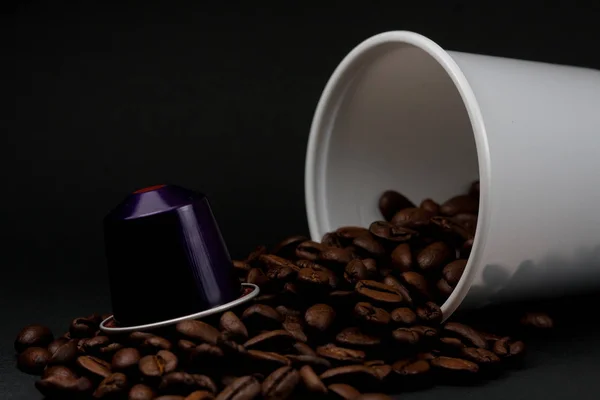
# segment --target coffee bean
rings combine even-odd
[[[451,198],[441,205],[440,209],[440,213],[447,216],[452,216],[463,213],[477,214],[479,207],[479,203],[478,199],[468,195],[460,195]]]
[[[430,363],[426,360],[422,360],[402,359],[404,360],[399,360],[392,365],[393,371],[397,374],[401,376],[421,376],[429,373],[430,369]]]
[[[104,398],[115,397],[119,395],[127,392],[128,384],[127,378],[124,374],[120,373],[113,373],[103,380],[93,394],[93,398]]]
[[[333,272],[325,268],[315,264],[313,265],[302,269],[299,271],[297,276],[299,284],[305,286],[310,290],[314,289],[319,290],[326,288],[336,289],[337,285],[337,278]]]
[[[95,336],[95,337],[83,339],[79,341],[77,346],[81,349],[84,354],[92,354],[96,355],[100,353],[100,349],[105,347],[109,345],[111,341],[107,336]]]
[[[386,304],[397,304],[403,301],[402,295],[394,288],[388,285],[378,282],[370,280],[362,280],[357,283],[355,287],[355,291],[362,296],[374,302]]]
[[[76,379],[78,377],[76,373],[68,367],[61,365],[57,365],[53,366],[49,366],[44,369],[42,376],[43,379],[52,376],[59,376],[67,378],[72,378]]]
[[[231,338],[239,338],[240,340],[248,338],[248,332],[246,327],[240,319],[231,311],[226,311],[221,317],[219,322],[219,326],[221,330],[228,333]]]
[[[141,358],[140,352],[134,348],[125,348],[118,351],[113,357],[111,363],[111,370],[117,372],[124,372],[133,371],[138,368],[138,364]]]
[[[334,321],[336,314],[333,308],[326,304],[316,304],[307,309],[305,316],[305,320],[307,325],[311,328],[320,332],[324,332],[330,328]]]
[[[283,366],[288,366],[292,364],[291,360],[285,356],[273,352],[269,352],[256,350],[248,350],[247,356],[252,364],[253,370],[260,371],[266,371],[268,374],[274,370]]]
[[[496,363],[500,361],[500,359],[497,355],[490,351],[485,349],[479,348],[474,348],[466,347],[461,350],[461,355],[465,358],[474,362],[478,364],[491,364]]]
[[[396,213],[390,222],[395,225],[412,229],[417,230],[421,230],[429,225],[430,219],[433,215],[429,212],[422,208],[414,207],[406,208]]]
[[[508,356],[510,353],[510,343],[509,345],[510,338],[508,337],[503,337],[495,342],[493,345],[493,350],[496,355],[503,357]]]
[[[35,387],[47,398],[69,398],[73,396],[82,396],[92,391],[93,387],[93,383],[86,377],[74,378],[76,377],[68,377],[57,375],[53,375],[35,382]]]
[[[352,241],[352,245],[358,249],[360,253],[378,258],[383,256],[387,252],[383,245],[376,240],[371,234],[368,233],[357,237]]]
[[[459,259],[448,264],[444,267],[442,273],[445,280],[449,285],[453,287],[457,285],[463,273],[467,263],[467,260]]]
[[[161,377],[164,375],[174,371],[177,367],[178,363],[177,357],[172,353],[166,350],[162,350],[153,356],[145,356],[141,358],[138,364],[139,370],[143,376],[151,378]]]
[[[401,210],[406,208],[415,207],[414,203],[413,203],[407,198],[401,194],[393,190],[389,190],[384,192],[381,196],[379,200],[379,209],[382,215],[387,221],[391,220],[396,213]]]
[[[429,301],[418,307],[417,306],[416,312],[417,316],[422,323],[428,325],[437,325],[441,323],[443,316],[442,312],[440,308],[436,303]]]
[[[144,339],[140,345],[140,350],[144,351],[148,353],[154,353],[160,350],[171,350],[173,346],[171,342],[165,338],[156,335],[152,335]]]
[[[269,281],[269,279],[260,268],[252,268],[248,273],[246,278],[246,282],[256,285],[261,289],[267,288]]]
[[[341,344],[345,346],[354,347],[367,347],[376,346],[380,344],[382,340],[378,337],[361,332],[359,328],[353,327],[349,327],[351,328],[346,328],[336,335],[336,341]]]
[[[193,350],[197,347],[197,343],[188,340],[182,339],[180,339],[177,343],[177,347],[183,354],[187,354],[187,355],[191,354]]]
[[[242,319],[247,327],[261,327],[261,329],[279,328],[284,319],[274,308],[263,304],[254,304],[247,308],[242,315]]]
[[[151,400],[155,398],[156,394],[154,390],[150,387],[144,384],[135,384],[129,391],[128,400]]]
[[[420,207],[421,208],[428,212],[432,215],[438,215],[440,206],[436,202],[431,199],[426,199],[421,202]]]
[[[480,334],[474,329],[469,326],[460,323],[454,322],[449,322],[445,324],[444,329],[445,333],[451,336],[458,336],[462,339],[470,343],[475,347],[484,348],[488,348],[486,340],[482,338]]]
[[[338,235],[334,232],[330,232],[323,235],[323,236],[321,240],[321,244],[328,247],[336,247],[340,248],[344,247]]]
[[[421,336],[418,332],[409,328],[396,328],[392,333],[393,338],[398,342],[407,345],[414,345],[420,342]]]
[[[278,369],[269,375],[262,384],[262,394],[264,399],[280,399],[287,398],[294,390],[300,380],[300,376],[298,371],[288,366]]]
[[[15,350],[20,353],[30,347],[46,347],[53,341],[54,337],[50,329],[42,325],[36,325],[28,325],[19,332],[15,340],[14,345]]]
[[[213,400],[214,398],[214,394],[208,391],[201,390],[199,391],[195,391],[191,393],[186,397],[185,396],[185,400]]]
[[[433,271],[441,268],[454,257],[454,250],[445,243],[443,242],[434,242],[423,249],[416,255],[416,263],[419,268],[424,271]]]
[[[399,293],[401,294],[404,302],[412,306],[413,302],[413,301],[411,296],[409,290],[395,278],[391,276],[387,276],[383,279],[383,283],[392,287]]]
[[[291,269],[295,271],[299,270],[299,267],[291,261],[281,257],[271,254],[264,254],[259,257],[259,261],[265,265],[269,269],[275,268],[277,269],[282,268],[286,268]]]
[[[63,337],[59,337],[59,338],[53,340],[47,347],[48,351],[52,354],[62,345],[70,341],[68,340],[71,340]]]
[[[258,396],[261,392],[261,385],[255,377],[251,376],[244,376],[237,379],[229,385],[221,392],[217,395],[216,400],[251,400]]]
[[[78,348],[76,340],[70,340],[58,346],[56,345],[52,346],[53,351],[51,353],[51,357],[48,363],[51,365],[62,364],[70,364],[77,358]]]
[[[251,268],[250,264],[245,261],[237,260],[232,260],[232,264],[235,272],[237,276],[241,276],[245,277],[248,273],[252,267]]]
[[[395,243],[406,242],[418,235],[417,232],[411,229],[397,226],[388,222],[382,221],[376,221],[371,224],[369,228],[370,233],[382,240],[389,242]]]
[[[418,332],[421,337],[426,338],[432,338],[437,337],[439,333],[438,330],[429,326],[419,325],[415,325],[410,328],[413,331]]]
[[[415,313],[409,308],[405,307],[400,307],[402,308],[397,308],[392,311],[390,315],[391,319],[397,324],[404,326],[411,326],[415,324],[417,317]]]
[[[295,341],[293,336],[285,330],[276,330],[264,332],[250,339],[244,343],[244,348],[251,349],[269,351],[283,351],[290,348]]]
[[[389,323],[391,318],[389,313],[385,310],[381,308],[376,307],[369,303],[365,302],[360,302],[355,305],[354,311],[354,316],[359,320],[367,323],[373,325],[381,326]]]
[[[340,266],[348,264],[353,258],[352,251],[348,248],[337,248],[334,247],[330,248],[325,248],[319,253],[318,260],[328,266],[330,265],[332,268],[336,266]]]
[[[296,341],[302,342],[306,342],[308,339],[303,329],[302,325],[291,318],[297,318],[295,317],[286,317],[286,319],[282,325],[285,330],[293,336]]]
[[[515,357],[513,356],[518,356],[522,355],[525,351],[525,346],[524,342],[520,341],[516,341],[509,344],[509,355]]]
[[[28,347],[18,356],[17,361],[17,367],[23,372],[34,375],[41,375],[44,369],[50,360],[51,356],[50,352],[45,348],[39,347]]]
[[[79,356],[76,360],[76,364],[83,373],[83,374],[93,378],[101,378],[103,379],[107,377],[111,374],[111,365],[107,362],[99,358],[92,356]]]
[[[271,253],[278,256],[286,258],[290,258],[295,256],[295,251],[298,245],[303,242],[310,240],[306,237],[301,235],[295,235],[297,236],[292,236],[285,239],[280,242],[272,248]]]
[[[177,323],[176,328],[177,332],[193,340],[212,344],[216,344],[220,333],[217,329],[210,325],[204,322],[196,320],[185,320]]]
[[[249,254],[245,260],[247,263],[254,267],[257,263],[259,259],[260,256],[267,253],[267,247],[263,245],[259,245]]]
[[[445,349],[447,352],[456,353],[458,349],[459,350],[460,350],[466,347],[466,346],[460,339],[451,337],[443,337],[438,340],[440,340],[440,344],[444,350]]]
[[[381,382],[379,375],[370,367],[363,365],[348,365],[330,369],[321,374],[319,377],[324,383],[336,383],[351,382],[359,387],[366,388],[374,387]]]
[[[449,357],[441,356],[434,359],[430,362],[432,367],[444,371],[464,372],[466,373],[473,374],[477,373],[479,369],[478,365],[470,361],[458,358]]]
[[[375,275],[377,271],[377,261],[371,258],[364,258],[360,261],[362,261],[366,268],[369,275]]]
[[[98,330],[98,322],[93,319],[91,319],[84,317],[76,318],[71,323],[69,331],[72,338],[84,338],[93,337],[95,332]]]
[[[328,392],[335,395],[339,398],[343,400],[351,400],[356,398],[361,395],[358,390],[351,386],[347,384],[340,383],[336,383],[328,386]]]
[[[360,395],[355,398],[355,400],[391,400],[393,399],[389,396],[383,393],[366,393]]]
[[[162,376],[159,388],[160,391],[176,394],[188,394],[193,391],[198,390],[206,390],[213,393],[217,392],[217,386],[211,378],[205,375],[195,374],[191,374],[184,372],[172,372]]]
[[[401,243],[392,251],[391,255],[391,259],[393,268],[399,272],[405,272],[410,270],[413,266],[412,252],[409,245],[405,243]]]
[[[220,336],[218,343],[218,347],[223,350],[221,351],[225,354],[236,356],[245,354],[247,351],[245,347],[241,344],[227,338],[227,334],[225,333]],[[217,347],[209,344],[203,344],[213,347],[211,348]],[[198,349],[201,347],[199,345]]]
[[[220,347],[216,345],[212,345],[207,343],[204,343],[197,346],[191,351],[190,355],[190,359],[193,363],[198,364],[198,361],[206,365],[213,365],[218,363],[220,359],[225,358],[225,351]]]
[[[351,363],[355,363],[364,362],[366,355],[364,351],[360,350],[350,349],[339,347],[333,344],[328,344],[326,345],[317,347],[316,351],[318,355],[324,358],[338,362]]]
[[[475,239],[471,238],[465,241],[460,249],[460,257],[464,259],[468,259],[471,253],[472,248],[474,240]]]
[[[520,322],[522,326],[529,327],[539,329],[549,329],[553,327],[554,323],[552,319],[549,315],[545,313],[535,312],[529,312],[521,317]]]
[[[392,368],[390,365],[384,364],[385,365],[380,365],[370,366],[373,370],[379,377],[383,382],[387,382],[388,376],[389,378],[391,371],[392,373]]]
[[[428,283],[424,276],[416,272],[409,271],[401,273],[401,278],[404,284],[412,294],[418,296],[422,298],[427,299],[432,298],[429,290]]]
[[[327,388],[320,379],[315,372],[309,365],[305,365],[299,370],[299,374],[302,381],[304,385],[308,392],[313,393],[327,394]]]
[[[443,296],[447,297],[451,295],[454,289],[455,288],[451,287],[445,279],[439,279],[436,284],[437,289]]]
[[[185,398],[184,396],[176,395],[163,395],[155,398],[154,400],[185,400]]]
[[[327,370],[327,369],[331,368],[331,362],[324,358],[316,356],[306,355],[286,355],[285,357],[289,359],[292,365],[297,367],[306,365],[310,366],[316,370],[321,371]]]
[[[298,342],[293,345],[293,347],[298,354],[303,355],[316,356],[316,352],[309,346],[304,343],[303,343]]]
[[[458,224],[461,225],[473,236],[475,235],[477,224],[478,219],[477,215],[473,214],[468,214],[458,214],[451,218]]]
[[[125,346],[120,343],[113,342],[107,344],[103,346],[98,349],[99,354],[100,358],[111,359],[114,354],[118,351],[124,348],[124,347]]]
[[[459,238],[465,241],[473,238],[473,233],[460,224],[450,217],[436,216],[437,217],[432,217],[430,221],[432,226],[436,227],[442,233],[447,234],[445,235],[454,239],[458,239]],[[461,256],[465,259],[467,257]]]
[[[325,246],[319,243],[309,240],[299,244],[296,248],[296,257],[303,259],[312,261],[316,261],[321,252],[325,249]]]

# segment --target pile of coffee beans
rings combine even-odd
[[[244,260],[234,261],[234,268],[241,282],[254,283],[262,289],[260,295],[237,308],[203,320],[183,321],[174,326],[151,331],[109,335],[99,330],[99,323],[108,316],[94,315],[73,319],[66,334],[56,338],[48,328],[37,325],[28,326],[19,333],[14,345],[18,353],[18,368],[25,372],[42,376],[35,385],[47,398],[119,398],[135,400],[248,400],[256,398],[275,399],[308,395],[346,399],[388,399],[387,395],[447,383],[471,383],[495,377],[521,360],[525,350],[524,342],[506,335],[501,325],[494,334],[451,319],[444,323],[440,306],[458,285],[469,257],[477,223],[479,184],[475,182],[468,193],[454,197],[440,205],[428,198],[417,206],[398,192],[388,190],[380,197],[379,207],[384,220],[374,222],[368,227],[342,227],[325,235],[319,243],[302,236],[289,237],[270,249],[261,245]],[[515,317],[522,325],[543,329],[552,328],[553,320],[545,314],[531,313]]]

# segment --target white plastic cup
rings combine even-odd
[[[427,38],[413,32],[397,31],[379,34],[366,40],[351,51],[336,69],[325,88],[314,115],[307,152],[305,184],[308,221],[312,239],[319,240],[327,232],[349,225],[368,226],[373,221],[383,219],[378,209],[378,198],[385,190],[396,189],[417,204],[428,196],[439,202],[466,191],[473,180],[480,179],[480,203],[477,230],[471,254],[462,279],[442,307],[446,319],[455,311],[509,301],[554,296],[600,288],[600,71],[574,67],[446,51]]]

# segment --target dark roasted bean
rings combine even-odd
[[[440,209],[440,213],[447,216],[453,216],[457,214],[467,213],[472,214],[478,214],[479,204],[478,198],[466,195],[460,195],[451,198],[441,205]]]
[[[153,400],[156,396],[154,389],[144,384],[135,384],[130,390],[128,396],[128,400]]]
[[[433,215],[425,209],[416,207],[412,207],[410,208],[406,208],[396,213],[392,219],[391,223],[399,226],[417,230],[423,229],[423,228],[428,226],[430,222],[430,219]]]
[[[448,264],[444,267],[442,273],[445,280],[450,286],[455,287],[458,283],[463,273],[467,263],[467,260],[459,259]]]
[[[77,358],[78,348],[76,340],[70,340],[58,346],[53,346],[53,351],[51,351],[51,357],[48,363],[51,365],[62,364],[70,364]]]
[[[56,375],[68,378],[77,378],[77,375],[74,371],[67,367],[62,365],[56,365],[54,366],[50,366],[48,367],[43,371],[42,378],[45,378]]]
[[[216,400],[251,400],[258,396],[261,392],[261,385],[255,377],[251,376],[245,376],[236,379],[221,392],[217,395]]]
[[[383,221],[377,221],[370,224],[369,230],[373,235],[385,241],[398,243],[402,242],[406,242],[413,238],[417,236],[417,232],[411,229],[397,226],[393,224]]]
[[[472,344],[476,347],[483,348],[487,348],[487,344],[486,340],[482,338],[480,334],[475,330],[469,326],[460,323],[454,322],[447,322],[444,327],[444,331],[448,334],[455,336],[457,335]]]
[[[291,334],[284,330],[276,330],[264,332],[250,339],[244,343],[244,348],[251,349],[267,351],[283,351],[291,347],[295,340]]]
[[[426,199],[421,202],[420,207],[435,216],[439,213],[439,210],[440,206],[436,202],[431,199]]]
[[[102,381],[94,392],[93,395],[94,398],[105,398],[116,397],[127,392],[128,386],[128,381],[126,376],[122,373],[112,373]]]
[[[382,215],[387,221],[391,220],[396,213],[401,210],[407,208],[416,206],[411,201],[401,194],[393,190],[389,190],[384,192],[381,196],[379,200],[379,209]]]
[[[212,344],[216,344],[219,337],[220,333],[217,329],[210,325],[204,322],[196,320],[185,320],[177,323],[176,328],[177,332],[178,332],[186,337],[196,341],[208,343]]]
[[[28,347],[18,356],[17,363],[17,367],[23,372],[34,375],[41,375],[44,369],[50,360],[51,356],[50,352],[45,348],[39,347]]]
[[[284,399],[288,397],[294,390],[300,381],[300,376],[297,370],[293,369],[292,367],[286,366],[278,369],[273,372],[266,378],[262,384],[262,392],[263,398],[267,400]]]
[[[402,295],[394,288],[388,285],[378,282],[370,280],[362,280],[357,283],[355,287],[355,291],[362,296],[375,302],[389,304],[397,304],[403,301]]]
[[[336,383],[328,386],[329,393],[335,394],[337,398],[344,400],[352,400],[360,396],[360,392],[353,387],[347,384],[340,383]]]
[[[392,320],[396,323],[400,325],[407,326],[411,326],[415,324],[417,317],[415,313],[409,308],[405,307],[401,307],[393,310],[390,315]]]
[[[545,313],[535,312],[527,312],[520,320],[521,325],[534,328],[541,329],[549,329],[553,327],[554,323],[552,319],[549,315]]]
[[[421,336],[418,332],[409,328],[398,328],[392,332],[393,338],[398,342],[408,345],[414,345],[420,342]]]
[[[442,312],[440,308],[436,303],[429,301],[418,307],[417,306],[416,312],[417,316],[422,323],[428,325],[437,325],[441,323],[443,317]]]
[[[299,374],[302,381],[304,385],[308,392],[313,393],[327,394],[327,388],[315,372],[309,365],[305,365],[299,370]]]
[[[325,246],[319,243],[309,240],[299,244],[296,248],[295,254],[298,258],[312,261],[316,261],[319,255],[325,248]]]
[[[400,274],[403,282],[411,293],[418,296],[422,298],[429,299],[431,296],[428,285],[427,281],[424,276],[416,272],[410,271]]]
[[[463,372],[474,374],[479,371],[478,365],[470,361],[458,358],[447,357],[445,356],[441,356],[434,359],[430,362],[432,366],[440,370]]]
[[[461,356],[478,364],[490,364],[499,362],[500,358],[494,353],[488,350],[480,348],[465,347],[461,351]]]
[[[269,282],[269,279],[260,268],[252,268],[248,273],[246,278],[246,282],[249,283],[257,285],[259,288],[264,289],[266,288]]]
[[[354,363],[363,362],[366,356],[365,351],[350,349],[339,347],[333,344],[328,344],[326,345],[317,347],[316,351],[318,355],[327,359],[336,361],[341,362],[345,362]]]
[[[392,265],[395,270],[399,272],[404,272],[409,271],[413,267],[413,263],[412,254],[410,246],[406,243],[401,243],[392,251],[391,256]]]
[[[316,304],[307,309],[305,315],[305,319],[307,326],[311,328],[320,332],[323,332],[329,329],[333,323],[335,319],[336,314],[333,308],[326,304]]]
[[[329,232],[322,236],[321,242],[324,246],[342,248],[343,246],[341,241],[338,235],[334,232]]]
[[[378,257],[385,255],[386,251],[382,244],[377,241],[372,235],[367,233],[358,237],[354,239],[352,243],[354,247],[367,254],[371,256]]]
[[[46,398],[65,398],[81,396],[89,395],[93,388],[93,383],[86,377],[74,378],[76,377],[66,377],[58,375],[54,375],[35,382],[35,386]]]
[[[391,318],[389,313],[385,310],[381,308],[376,307],[369,303],[365,302],[360,302],[355,305],[354,312],[355,317],[361,321],[374,325],[387,325],[390,321]]]
[[[27,326],[20,331],[17,336],[14,343],[15,350],[19,353],[30,347],[46,347],[53,341],[54,337],[50,329],[44,326],[35,324]]]
[[[219,326],[221,330],[228,333],[230,337],[242,339],[248,339],[248,332],[245,326],[241,320],[231,311],[226,311],[221,317],[219,322]]]
[[[90,356],[79,356],[76,360],[77,366],[82,370],[84,374],[88,376],[98,378],[96,377],[104,378],[108,377],[111,373],[111,365],[107,362],[103,360],[96,357]]]
[[[295,256],[295,252],[296,248],[299,244],[308,240],[305,236],[299,235],[295,235],[297,236],[292,236],[285,239],[280,242],[272,248],[271,253],[278,256],[286,258],[290,258]]]
[[[141,358],[140,352],[134,348],[125,348],[120,350],[112,356],[111,369],[113,371],[122,372],[133,371],[136,369]]]
[[[454,250],[444,242],[434,242],[423,249],[416,255],[416,263],[419,268],[424,271],[430,271],[437,270],[441,268],[454,257]]]
[[[346,328],[336,335],[336,341],[341,344],[346,346],[355,347],[363,347],[376,346],[381,343],[381,339],[376,336],[370,335],[360,331],[360,329],[353,327],[349,328]]]

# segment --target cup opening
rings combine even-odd
[[[389,189],[396,189],[417,204],[426,197],[441,203],[454,195],[466,192],[472,180],[481,179],[479,220],[472,253],[462,278],[453,293],[442,307],[445,319],[454,312],[466,295],[481,253],[482,236],[487,227],[489,158],[483,119],[471,87],[458,66],[449,54],[429,39],[411,32],[388,32],[373,37],[360,44],[341,62],[325,88],[317,108],[311,129],[306,166],[306,202],[311,237],[318,241],[325,233],[346,225],[368,226],[372,221],[383,219],[377,207],[379,195]]]

